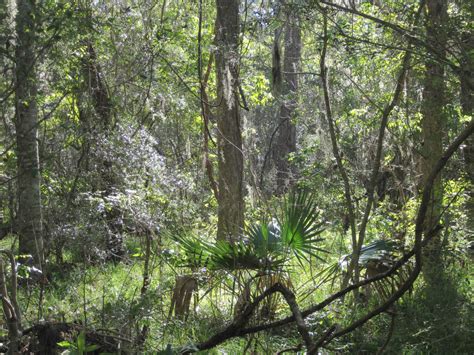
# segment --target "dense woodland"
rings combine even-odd
[[[474,354],[473,260],[474,256],[474,75],[473,1],[461,0],[0,0],[0,294],[3,313],[0,322],[0,352],[50,354],[121,353],[178,354],[182,353],[263,354],[301,353],[316,354]]]

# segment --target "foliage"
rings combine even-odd
[[[415,221],[425,177],[422,168],[426,66],[430,63],[441,65],[445,85],[442,134],[445,147],[473,117],[462,98],[468,91],[472,57],[472,9],[468,2],[448,0],[447,18],[440,26],[448,39],[445,58],[434,50],[425,25],[430,11],[423,10],[417,26],[414,22],[420,1],[246,1],[240,3],[238,100],[240,105],[244,172],[245,215],[248,222],[237,242],[215,241],[218,199],[209,187],[209,165],[216,175],[220,145],[226,141],[215,119],[221,99],[216,96],[215,29],[216,6],[213,1],[46,1],[35,2],[35,59],[38,138],[41,184],[41,199],[46,261],[36,282],[37,266],[17,265],[19,303],[23,314],[23,329],[30,329],[37,322],[80,322],[87,328],[106,328],[135,343],[137,353],[166,353],[210,338],[234,319],[238,303],[247,304],[278,281],[290,288],[301,310],[318,303],[338,291],[354,249],[344,179],[333,150],[320,69],[324,16],[328,17],[326,65],[330,106],[342,166],[346,170],[357,233],[362,223],[371,189],[371,173],[378,145],[381,112],[392,97],[405,52],[412,55],[397,103],[389,115],[376,182],[359,262],[362,279],[387,270],[414,245]],[[439,274],[439,288],[430,288],[420,276],[411,290],[394,307],[396,326],[385,350],[389,353],[472,353],[472,300],[472,175],[469,163],[472,138],[455,154],[441,174],[443,192],[438,249],[444,272]],[[16,57],[15,1],[0,2],[0,245],[19,254],[17,239],[20,152],[17,146]],[[361,295],[344,297],[304,320],[312,337],[320,336],[334,323],[344,327],[382,303],[407,277],[413,265],[410,261],[391,277],[359,290]],[[288,12],[297,17],[303,44],[297,91],[287,96],[278,95],[274,87],[275,43],[283,49]],[[289,98],[296,98],[295,116],[287,119],[296,127],[297,149],[286,157],[296,173],[287,179],[294,192],[273,197],[278,171],[270,166],[281,123],[279,111]],[[214,351],[229,353],[275,353],[302,343],[293,325],[229,340]],[[333,340],[326,351],[343,353],[380,352],[390,331],[391,316],[385,313],[365,324],[361,330]],[[199,282],[199,289],[192,296],[190,312],[184,321],[169,314],[176,276],[189,271]],[[279,300],[266,316],[259,307],[249,321],[251,325],[289,316],[288,306]],[[110,111],[110,126],[103,123],[92,79],[101,78]],[[81,332],[76,339],[60,343],[71,354],[93,349]],[[121,258],[110,263],[109,236],[118,234],[125,250]],[[207,126],[203,125],[202,108],[210,109]],[[3,342],[7,322],[0,327]],[[90,46],[96,55],[90,64]]]
[[[231,270],[243,269],[264,270],[278,270],[291,261],[291,255],[295,256],[300,264],[310,256],[322,259],[315,253],[324,251],[318,246],[322,240],[320,236],[322,224],[319,220],[319,216],[315,196],[301,190],[292,193],[283,205],[281,214],[270,223],[250,224],[241,239],[237,242],[219,241],[212,243],[198,237],[177,236],[176,239],[185,256],[181,265],[191,267],[204,267],[214,270],[224,269]]]
[[[74,342],[66,341],[62,341],[58,343],[59,346],[67,349],[61,354],[68,355],[83,355],[98,349],[100,347],[97,345],[90,345],[92,344],[87,345],[85,331],[81,331]]]

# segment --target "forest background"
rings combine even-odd
[[[305,351],[309,353],[473,353],[474,345],[472,270],[474,239],[473,6],[472,1],[452,1],[201,0],[0,0],[0,202],[0,290],[3,312],[0,333],[4,353],[186,353],[207,350],[226,353],[276,353]]]

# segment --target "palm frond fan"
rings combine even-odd
[[[365,270],[365,277],[370,278],[387,271],[393,266],[400,254],[400,246],[398,242],[394,241],[378,239],[362,247],[359,259],[359,265],[361,270]],[[374,290],[382,299],[388,299],[395,290],[405,282],[410,273],[410,265],[406,264],[405,266],[389,277],[382,280],[379,280],[366,287],[367,294],[370,296]]]
[[[309,261],[311,256],[321,260],[319,253],[326,252],[320,247],[322,240],[321,235],[323,231],[315,196],[305,191],[295,191],[285,199],[279,214],[274,216],[268,221],[250,224],[242,231],[242,237],[237,242],[219,241],[211,242],[204,238],[185,234],[173,237],[181,250],[181,257],[176,259],[179,265],[195,269],[204,267],[209,270],[226,270],[231,272],[240,270],[257,271],[256,277],[249,280],[242,291],[235,306],[235,311],[239,312],[239,307],[251,298],[251,288],[254,287],[258,293],[278,282],[291,286],[291,282],[285,269],[295,257],[301,266],[304,261]],[[275,314],[276,307],[280,301],[280,296],[275,294],[264,301],[259,312],[261,316],[268,318]]]
[[[184,255],[181,261],[181,266],[196,267],[205,267],[216,270],[236,270],[240,269],[257,270],[278,270],[285,266],[293,254],[301,265],[303,261],[309,261],[309,255],[321,260],[318,253],[325,252],[319,245],[323,240],[320,236],[323,231],[319,215],[315,197],[306,191],[295,191],[285,200],[280,216],[273,217],[270,222],[264,222],[251,224],[246,227],[240,240],[233,243],[226,241],[209,242],[203,238],[188,235],[175,237]]]

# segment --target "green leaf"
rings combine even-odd
[[[304,260],[308,260],[308,254],[321,259],[313,252],[317,251],[326,252],[314,245],[323,240],[315,237],[320,235],[323,230],[321,229],[322,223],[319,222],[319,215],[315,197],[304,190],[298,190],[291,193],[289,197],[285,202],[282,219],[282,241],[294,254],[300,263]]]
[[[83,332],[82,330],[78,336],[77,341],[77,347],[79,351],[84,351],[86,347],[86,338],[84,330]]]
[[[74,346],[74,344],[73,344],[68,341],[62,341],[57,343],[58,346],[64,348],[70,348]]]
[[[310,255],[322,261],[322,258],[316,254],[325,251],[317,245],[323,240],[320,236],[322,231],[315,197],[304,191],[297,191],[292,193],[284,205],[283,214],[279,220],[274,218],[271,223],[262,222],[248,226],[241,241],[232,244],[226,241],[207,242],[206,238],[186,235],[180,235],[172,237],[178,243],[184,253],[184,257],[180,260],[181,266],[194,267],[205,267],[209,269],[219,270],[223,269],[232,270],[244,269],[251,270],[278,270],[289,261],[288,251],[292,252],[300,264],[309,260]]]

